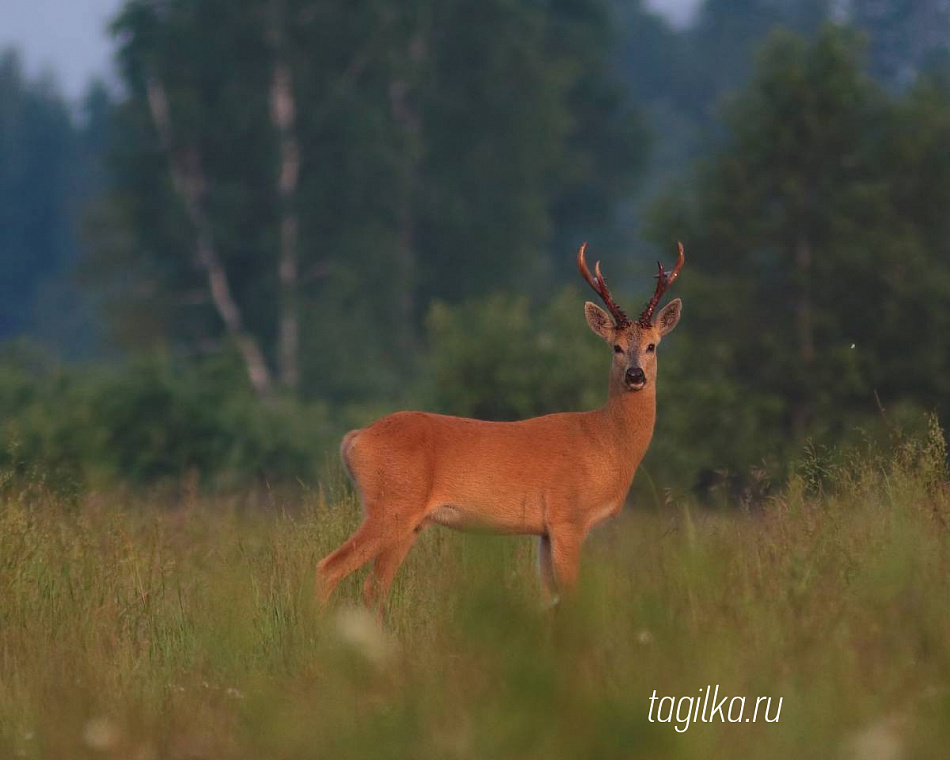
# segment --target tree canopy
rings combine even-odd
[[[737,422],[710,428],[706,445],[735,446],[737,432],[750,426],[746,461],[756,445],[765,457],[806,436],[839,438],[878,415],[880,405],[910,399],[927,408],[939,408],[947,397],[945,364],[950,310],[950,271],[940,211],[945,184],[948,93],[923,80],[903,97],[890,97],[861,69],[862,43],[850,31],[829,25],[812,43],[784,32],[774,34],[760,55],[756,77],[726,113],[727,141],[698,173],[690,200],[671,195],[656,208],[657,234],[662,238],[682,229],[695,255],[687,288],[693,309],[685,323],[690,342],[667,393],[682,407],[695,387],[689,379],[704,374],[712,395],[705,403],[688,405],[691,413]]]
[[[260,391],[270,390],[278,356],[299,351],[304,393],[336,397],[391,391],[417,350],[425,307],[433,297],[451,300],[533,282],[534,293],[553,281],[552,254],[572,245],[581,231],[607,230],[615,206],[642,164],[641,128],[610,67],[607,11],[595,0],[550,3],[544,9],[530,2],[385,3],[378,0],[316,4],[302,0],[230,3],[195,0],[188,2],[128,2],[113,28],[122,40],[119,62],[129,97],[120,105],[111,153],[116,180],[110,218],[126,227],[125,250],[106,249],[121,277],[137,276],[119,326],[134,343],[167,344],[195,352],[229,341],[238,346]],[[374,355],[374,371],[361,376],[350,366],[355,346]],[[298,337],[295,348],[285,344],[287,327]]]

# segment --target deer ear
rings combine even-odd
[[[585,313],[588,324],[593,332],[609,342],[612,340],[614,327],[613,321],[605,311],[595,304],[589,301],[585,303]]]
[[[654,325],[658,328],[661,337],[666,335],[673,330],[678,323],[681,315],[682,305],[681,299],[676,298],[663,307],[657,315],[654,321]]]

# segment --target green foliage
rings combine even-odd
[[[636,98],[637,105],[645,112],[652,149],[642,182],[645,191],[633,198],[628,220],[629,244],[636,246],[640,228],[649,222],[649,205],[658,193],[669,189],[672,181],[686,172],[693,161],[705,157],[719,145],[722,136],[716,118],[724,104],[747,86],[754,70],[755,53],[771,32],[780,28],[812,37],[831,14],[833,4],[827,0],[707,0],[697,4],[690,24],[678,30],[642,0],[613,0],[611,7],[618,51],[617,60],[618,74]]]
[[[41,280],[69,255],[67,200],[71,166],[75,156],[75,138],[66,108],[49,81],[33,83],[26,81],[17,54],[4,50],[0,55],[0,156],[0,249],[3,253],[4,276],[0,282],[0,336],[16,335],[29,324],[31,310]]]
[[[330,502],[310,496],[282,500],[273,513],[235,509],[234,499],[197,499],[174,512],[149,499],[103,494],[64,509],[60,501],[7,493],[0,501],[0,755],[7,757],[212,757],[292,760],[317,757],[590,758],[742,758],[871,757],[880,746],[923,757],[939,757],[950,738],[945,685],[950,675],[946,579],[950,571],[950,514],[944,437],[937,431],[902,442],[890,453],[864,449],[830,467],[812,459],[755,514],[696,515],[687,501],[675,500],[660,514],[627,515],[586,544],[580,592],[553,615],[539,610],[532,548],[525,539],[476,536],[435,528],[422,534],[396,581],[385,625],[350,605],[359,597],[359,577],[347,581],[330,607],[320,609],[313,599],[313,564],[342,541],[360,519],[353,499]],[[651,694],[693,697],[717,684],[719,696],[767,697],[784,702],[777,722],[664,724],[649,720]]]
[[[711,397],[696,393],[708,377],[717,378],[715,404],[694,403],[685,410],[717,444],[717,458],[698,452],[700,460],[743,469],[757,462],[778,460],[807,437],[826,442],[853,436],[853,427],[880,428],[878,401],[946,412],[945,373],[935,370],[948,353],[946,316],[950,311],[950,277],[940,193],[945,186],[945,134],[950,97],[925,82],[904,98],[890,98],[860,70],[860,42],[847,30],[827,26],[813,43],[787,33],[776,33],[761,53],[756,78],[727,112],[728,141],[698,173],[693,198],[668,198],[655,214],[659,240],[685,232],[691,269],[681,282],[689,314],[678,337],[690,343],[682,364],[660,387],[686,404]]]
[[[264,406],[254,397],[234,360],[187,364],[152,357],[135,361],[126,367],[90,370],[64,370],[25,351],[0,363],[0,434],[3,446],[0,461],[28,482],[41,480],[56,492],[79,493],[87,488],[121,480],[132,484],[177,483],[190,479],[222,490],[255,481],[289,482],[314,479],[328,446],[335,449],[323,407],[278,400]]]
[[[76,221],[82,212],[82,199],[101,188],[101,176],[94,165],[95,141],[105,134],[94,118],[94,103],[88,100],[82,106],[89,119],[78,125],[70,115],[70,106],[50,76],[28,79],[16,51],[0,49],[0,259],[4,268],[0,284],[0,340],[28,333],[42,337],[69,357],[91,352],[101,331],[89,323],[89,301],[70,278],[81,253]]]
[[[950,12],[943,0],[852,0],[849,4],[849,21],[868,35],[870,42],[870,70],[874,75],[894,90],[911,86],[919,74],[946,65],[948,35],[950,31]]]
[[[589,331],[584,318],[582,300],[574,288],[566,288],[548,304],[534,307],[526,297],[493,296],[453,307],[442,303],[434,304],[427,319],[429,359],[425,374],[427,387],[422,396],[430,399],[434,409],[453,414],[498,420],[519,419],[545,413],[596,408],[605,400],[609,352],[603,342]]]
[[[716,99],[744,88],[749,81],[755,52],[763,40],[778,28],[810,36],[829,18],[831,2],[827,0],[706,0],[699,8],[695,24],[688,31],[683,42],[688,48],[692,64],[689,77],[681,91],[683,102],[698,118],[708,119],[715,114]]]
[[[369,0],[324,3],[282,2],[286,24],[281,54],[291,67],[300,181],[291,205],[299,221],[299,310],[304,394],[343,402],[396,394],[413,370],[422,318],[432,298],[454,301],[514,285],[514,272],[530,272],[541,287],[553,280],[546,258],[584,235],[609,227],[615,202],[624,194],[643,161],[642,128],[613,78],[608,49],[608,18],[601,0],[561,2],[388,2]],[[119,105],[110,153],[117,184],[89,231],[119,339],[136,349],[171,346],[203,351],[227,337],[195,255],[195,234],[169,175],[170,159],[187,154],[189,167],[200,167],[203,212],[247,330],[273,361],[282,293],[277,275],[280,235],[278,143],[270,112],[275,4],[258,0],[161,3],[128,0],[115,23],[121,75],[130,97]],[[149,83],[166,91],[173,145],[161,146],[148,100]],[[373,361],[373,371],[360,371],[352,344]]]
[[[556,289],[575,274],[569,260],[579,239],[602,240],[615,285],[648,272],[633,238],[647,200],[699,155],[704,161],[654,206],[649,235],[665,252],[676,238],[686,242],[689,264],[677,287],[687,303],[683,325],[661,351],[658,428],[643,474],[680,489],[745,485],[748,472],[783,474],[800,446],[883,438],[894,428],[914,429],[928,409],[947,417],[950,318],[950,86],[939,59],[947,16],[940,0],[851,2],[844,16],[856,29],[822,25],[835,5],[824,0],[705,0],[688,28],[675,29],[640,0],[467,1],[127,0],[113,24],[124,97],[114,103],[101,85],[92,87],[76,119],[48,80],[28,81],[12,53],[0,61],[0,252],[6,268],[0,290],[0,336],[28,331],[60,347],[57,356],[88,355],[102,330],[87,306],[100,301],[118,347],[139,358],[120,367],[64,370],[37,356],[0,363],[0,414],[6,461],[68,493],[118,478],[144,484],[198,474],[206,483],[227,486],[252,478],[310,479],[324,456],[335,459],[337,432],[398,408],[423,408],[500,420],[600,405],[605,394],[607,353],[585,327],[579,293]],[[249,394],[196,252],[196,232],[169,172],[173,160],[200,169],[202,210],[245,329],[276,364],[280,306],[293,302],[300,324],[301,405],[280,397],[263,406]],[[270,109],[276,60],[290,66],[300,167],[296,196],[286,205],[278,198],[279,142]],[[298,294],[286,297],[278,279],[282,213],[289,207],[299,220]],[[149,105],[148,83],[165,87],[172,145],[162,146]],[[76,290],[72,267],[79,256],[87,299]],[[646,192],[634,195],[632,181],[645,175]],[[87,249],[75,239],[81,215]]]
[[[101,464],[135,482],[178,479],[193,472],[208,477],[252,477],[282,479],[311,478],[327,434],[326,420],[319,407],[308,410],[289,402],[275,401],[267,406],[260,404],[249,391],[237,367],[232,365],[183,368],[161,361],[149,360],[133,364],[130,369],[110,378],[94,390],[90,402],[103,435]]]

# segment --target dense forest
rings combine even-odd
[[[127,0],[111,25],[120,88],[93,83],[80,104],[68,104],[50,78],[29,79],[14,50],[0,55],[0,408],[1,460],[11,472],[44,472],[57,489],[195,478],[213,488],[252,480],[316,482],[344,429],[396,408],[414,407],[502,420],[600,404],[605,392],[608,355],[585,326],[574,254],[584,240],[632,309],[648,296],[657,258],[670,259],[677,239],[686,245],[687,264],[676,286],[686,305],[681,325],[661,351],[659,429],[644,470],[651,484],[707,495],[718,487],[749,489],[786,468],[802,451],[922,425],[928,412],[946,415],[950,386],[950,221],[950,4],[944,0],[706,0],[686,28],[675,28],[639,0],[499,0],[395,3],[384,0]]]

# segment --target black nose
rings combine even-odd
[[[636,367],[631,367],[626,370],[625,376],[625,380],[628,385],[639,385],[645,383],[646,378],[642,368]]]

